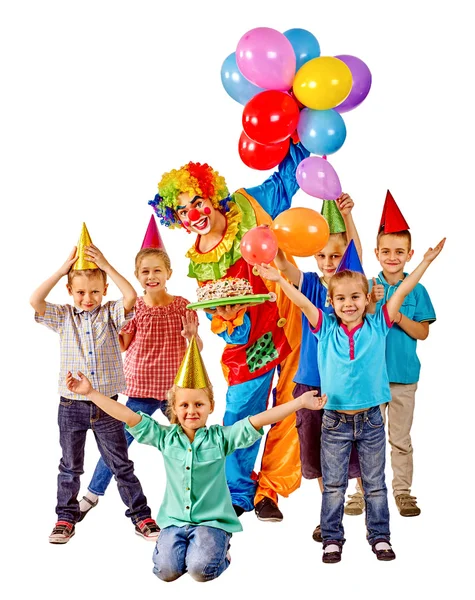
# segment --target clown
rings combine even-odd
[[[231,425],[242,418],[265,410],[270,393],[276,366],[279,377],[274,393],[274,404],[279,405],[292,399],[293,378],[298,364],[301,326],[300,314],[272,282],[265,282],[241,256],[240,243],[245,233],[255,226],[271,223],[278,214],[290,207],[292,198],[299,188],[295,176],[296,167],[309,153],[299,144],[291,144],[289,152],[274,174],[261,185],[248,189],[242,188],[230,195],[224,179],[208,165],[191,162],[177,170],[164,174],[158,185],[158,193],[151,204],[162,224],[171,228],[180,227],[197,234],[195,244],[185,255],[190,259],[189,276],[198,279],[199,286],[226,277],[247,278],[256,294],[275,292],[277,301],[251,306],[236,305],[216,310],[210,319],[212,331],[222,337],[226,343],[221,362],[224,375],[228,385],[224,425]],[[259,448],[259,441],[249,448],[237,451],[226,459],[226,475],[235,510],[238,515],[254,508],[260,520],[281,521],[283,516],[277,504],[279,495],[286,496],[299,487],[301,479],[299,447],[294,414],[271,428],[267,436],[259,476],[252,473]]]

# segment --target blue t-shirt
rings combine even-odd
[[[294,377],[294,382],[310,386],[321,387],[321,380],[317,362],[318,342],[317,337],[313,335],[308,320],[302,312],[302,328],[301,345],[298,369]],[[333,314],[333,308],[327,299],[327,295],[328,289],[322,278],[319,277],[317,273],[310,272],[302,273],[299,289],[315,306],[327,314]]]
[[[385,305],[372,315],[366,315],[363,322],[350,332],[345,325],[339,323],[335,314],[327,315],[320,310],[320,318],[317,327],[312,331],[318,339],[318,365],[320,373],[322,393],[327,393],[328,399],[325,408],[329,410],[358,410],[368,408],[389,402],[391,398],[385,358],[386,337],[392,325]]]
[[[388,334],[386,342],[386,361],[389,380],[391,383],[410,384],[418,382],[420,373],[420,362],[416,352],[417,341],[402,330],[399,326],[395,325]],[[402,314],[414,321],[433,323],[436,319],[436,315],[428,293],[423,285],[418,283],[412,291],[406,296],[400,310]],[[385,291],[384,297],[377,305],[377,309],[388,301],[403,280],[394,285],[389,285],[381,272],[377,278],[377,283],[384,285]],[[372,287],[372,281],[369,281],[370,287]],[[404,277],[408,276],[405,272]]]

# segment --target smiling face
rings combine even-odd
[[[339,234],[333,234],[329,236],[329,241],[323,249],[315,255],[318,267],[322,274],[325,282],[328,284],[329,280],[335,273],[347,246],[346,242],[343,236]]]
[[[218,211],[213,207],[212,202],[208,199],[201,198],[200,196],[191,196],[187,191],[178,195],[176,212],[183,226],[188,230],[203,236],[213,231],[217,224],[216,214]]]
[[[402,278],[406,263],[409,262],[413,255],[413,251],[410,247],[410,240],[406,235],[383,234],[378,237],[378,248],[375,249],[375,254],[383,269],[383,273],[385,276],[389,275],[395,277]]]
[[[166,283],[173,271],[167,266],[165,259],[158,253],[151,252],[141,257],[138,261],[135,274],[143,289],[152,295],[166,291]]]
[[[339,320],[351,330],[358,325],[362,323],[370,298],[368,291],[368,284],[366,278],[360,273],[346,270],[338,273],[332,279],[329,288],[330,301]]]
[[[67,286],[69,294],[73,297],[75,306],[78,308],[88,312],[92,311],[102,303],[102,298],[106,295],[108,286],[104,281],[103,274],[98,270],[87,275],[83,273],[79,272],[72,277],[71,281]]]
[[[197,430],[206,426],[208,416],[213,412],[214,404],[210,399],[205,388],[198,389],[182,388],[177,387],[175,393],[172,407],[172,411],[188,437],[192,440]]]

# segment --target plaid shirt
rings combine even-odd
[[[89,312],[81,310],[70,305],[57,305],[46,302],[46,310],[43,316],[35,314],[35,321],[59,333],[60,337],[60,371],[57,391],[65,398],[85,401],[86,397],[70,392],[65,384],[67,371],[71,371],[75,377],[78,370],[85,374],[90,380],[94,388],[110,398],[125,389],[125,380],[119,343],[118,332],[124,324],[134,317],[134,311],[130,311],[125,317],[124,312],[123,299],[106,303]]]
[[[164,401],[167,397],[167,392],[173,384],[177,372],[187,348],[187,341],[181,334],[183,327],[181,318],[189,311],[185,308],[189,301],[182,297],[175,296],[173,302],[165,306],[147,306],[142,298],[138,298],[135,307],[135,317],[122,329],[121,333],[135,334],[127,350],[124,365],[124,370],[127,382],[127,389],[126,393],[129,397],[152,398]]]

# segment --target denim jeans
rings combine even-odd
[[[154,564],[153,573],[163,581],[174,581],[187,571],[195,580],[203,582],[212,580],[220,576],[230,563],[227,554],[230,543],[231,534],[217,528],[202,526],[185,525],[181,527],[171,526],[161,530],[154,552],[153,559]]]
[[[321,455],[324,492],[323,490],[321,513],[321,529],[324,542],[332,541],[345,542],[344,531],[342,523],[346,488],[348,483],[348,466],[352,445],[356,443],[366,504],[366,525],[368,542],[372,544],[379,540],[390,540],[387,492],[385,481],[385,453],[386,441],[383,420],[378,406],[353,415],[329,410],[325,410],[322,422],[322,436]]]
[[[296,411],[296,423],[299,439],[300,453],[302,476],[306,479],[322,478],[321,457],[321,437],[323,410],[312,410],[303,408]],[[355,444],[353,444],[349,461],[349,478],[356,478],[361,476],[360,471],[358,457]],[[294,399],[308,391],[317,391],[321,396],[321,388],[304,384],[296,383],[292,393]]]
[[[112,478],[112,472],[101,457],[98,462],[87,490],[99,496],[103,496]],[[140,411],[150,416],[155,413],[157,409],[160,409],[166,417],[167,400],[159,401],[153,398],[142,398],[130,397],[125,405],[135,412]],[[134,439],[132,435],[126,431],[125,435],[128,448]]]
[[[61,397],[58,414],[58,421],[62,454],[59,466],[56,512],[59,520],[67,521],[74,524],[79,520],[80,512],[77,497],[80,487],[80,477],[83,473],[85,447],[87,431],[92,429],[102,457],[116,477],[119,493],[124,503],[128,508],[125,514],[135,523],[152,515],[139,481],[134,473],[133,463],[128,458],[127,447],[124,431],[123,423],[108,415],[90,401],[77,401]]]

